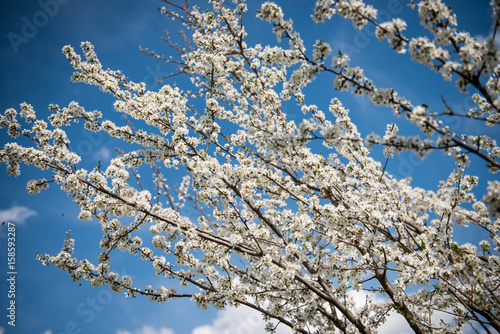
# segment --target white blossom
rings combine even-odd
[[[468,165],[484,163],[492,174],[499,170],[500,149],[494,137],[479,133],[480,126],[499,126],[499,52],[492,41],[479,41],[460,28],[456,14],[440,0],[418,1],[418,18],[426,31],[421,36],[410,19],[393,18],[379,23],[377,9],[359,0],[316,0],[311,22],[324,22],[337,16],[350,20],[356,29],[372,29],[379,40],[387,40],[390,49],[441,74],[444,80],[454,81],[459,91],[472,93],[473,107],[463,113],[442,96],[443,107],[406,99],[393,87],[382,87],[334,45],[322,40],[304,41],[284,9],[269,0],[261,4],[256,16],[277,38],[276,44],[252,44],[257,36],[248,37],[245,29],[247,5],[242,1],[230,7],[221,0],[211,0],[212,9],[169,4],[160,11],[185,26],[191,32],[185,35],[186,48],[173,45],[178,56],[156,58],[176,65],[193,85],[186,91],[169,81],[157,90],[149,90],[144,83],[132,81],[120,71],[104,69],[91,42],[81,43],[81,55],[68,45],[62,49],[74,70],[72,81],[94,85],[115,98],[114,112],[125,115],[127,122],[70,102],[67,107],[49,106],[51,114],[43,120],[27,102],[0,115],[0,126],[13,140],[0,147],[0,158],[11,176],[20,176],[22,164],[34,165],[46,176],[27,182],[27,192],[35,194],[55,183],[79,206],[78,219],[99,222],[102,232],[96,264],[74,257],[75,242],[69,231],[60,253],[36,256],[45,265],[53,265],[67,272],[74,281],[87,280],[95,287],[107,285],[112,291],[161,303],[172,298],[190,298],[202,308],[247,305],[299,333],[319,332],[374,333],[389,317],[398,317],[417,333],[460,333],[466,325],[483,326],[489,331],[499,330],[500,182],[491,179],[481,202],[475,198],[484,178],[466,174]],[[423,160],[436,149],[457,165],[434,191],[411,185],[411,178],[398,179],[391,174],[396,155],[409,151]],[[87,170],[80,167],[81,158],[72,150],[73,129],[81,120],[85,131],[99,132],[123,143],[109,163]],[[385,133],[362,134],[353,121],[359,114],[359,105],[347,109],[333,89],[364,98],[367,113],[388,107],[400,119],[386,126]],[[128,252],[153,267],[158,285],[133,286],[132,278],[111,271],[120,257],[112,257],[117,252]],[[478,129],[458,129],[449,125],[454,116],[475,123]],[[325,98],[310,102],[310,89],[320,89]],[[485,235],[479,243],[466,242],[478,229]],[[456,236],[459,229],[467,229],[466,241],[460,244]],[[353,295],[366,294],[364,305],[358,305]],[[450,316],[438,323],[432,320],[444,311]],[[329,100],[329,113],[322,112]],[[416,96],[431,100],[436,96]]]

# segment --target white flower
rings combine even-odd
[[[489,212],[492,218],[496,219],[500,218],[500,182],[496,181],[488,181],[488,185],[487,192],[484,196],[482,200],[488,207]]]

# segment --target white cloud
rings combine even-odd
[[[409,334],[414,333],[404,318],[404,317],[400,316],[393,312],[391,312],[386,321],[383,325],[379,327],[378,333],[385,334]]]
[[[46,331],[42,333],[44,334],[52,334],[52,331],[50,330],[46,330]]]
[[[381,326],[379,328],[377,332],[380,334],[410,334],[414,333],[403,316],[399,315],[395,312],[391,312],[388,316],[386,322]],[[435,312],[432,317],[432,323],[437,325],[440,323],[441,319],[447,323],[453,323],[453,316],[444,312]],[[354,302],[357,307],[361,307],[365,304],[368,293],[361,291],[357,292],[351,291],[350,294],[353,298]],[[379,296],[369,293],[374,303],[379,303],[385,301]],[[477,333],[469,326],[464,326],[462,331],[466,334],[470,334]],[[484,334],[484,329],[479,333]]]
[[[97,160],[101,160],[105,161],[110,159],[111,155],[111,153],[110,149],[104,146],[102,146],[98,151],[94,153],[92,157]]]
[[[0,334],[4,334],[4,328],[2,327],[0,327]]]
[[[192,330],[191,334],[265,334],[265,322],[259,312],[244,306],[236,308],[228,308],[222,311],[218,311],[216,317],[211,324],[207,324],[197,327]],[[378,328],[377,334],[409,334],[414,333],[404,318],[395,312],[391,312],[388,316],[386,321],[382,326]],[[116,331],[116,334],[174,334],[174,330],[167,328],[156,329],[150,326],[145,325],[140,330],[132,331],[122,329]],[[350,293],[357,308],[365,304],[368,293],[360,291],[358,292],[351,291]],[[433,317],[433,323],[438,324],[442,318],[445,322],[453,322],[452,315],[438,311]],[[282,324],[277,327],[276,334],[292,334],[291,329]],[[372,301],[376,303],[384,301],[382,297],[370,293]],[[471,334],[475,333],[471,327],[467,326],[463,328],[465,334]],[[0,328],[0,334],[3,334],[1,326]],[[484,334],[484,330],[479,333]],[[52,334],[47,332],[43,334]]]
[[[265,323],[262,319],[262,315],[258,312],[249,308],[243,306],[238,308],[229,308],[223,311],[219,311],[216,319],[212,323],[195,328],[191,334],[265,334]],[[413,332],[403,317],[394,312],[388,317],[386,322],[378,329],[378,334],[411,334]],[[360,307],[365,304],[367,293],[359,291],[350,293],[356,306]],[[292,332],[286,325],[279,325],[276,334],[289,334]],[[373,302],[382,302],[383,299],[373,294],[370,294],[372,298]],[[132,334],[124,332],[119,334]]]
[[[262,318],[262,315],[258,312],[247,307],[242,306],[237,308],[230,308],[218,312],[217,318],[210,324],[197,327],[192,331],[192,334],[240,334],[265,333],[265,322]],[[290,334],[291,330],[287,327],[283,325],[279,325],[276,332],[278,334]]]
[[[480,43],[484,43],[486,40],[491,39],[492,35],[492,33],[491,32],[488,36],[480,35],[476,35],[475,37]],[[494,43],[497,47],[500,47],[500,34],[497,33],[495,36]]]
[[[378,333],[383,334],[408,334],[413,333],[410,327],[406,321],[403,317],[398,315],[394,312],[391,312],[386,321],[378,330]],[[385,300],[374,294],[361,291],[355,292],[357,291],[350,290],[349,294],[350,294],[354,302],[356,307],[360,307],[365,305],[368,294],[371,298],[374,303],[379,303]]]
[[[37,214],[36,212],[32,210],[27,207],[15,205],[8,209],[4,210],[0,210],[0,221],[5,222],[10,222],[18,224],[24,224],[28,218]]]
[[[134,332],[131,332],[127,330],[117,330],[116,334],[174,334],[174,330],[167,328],[161,328],[158,330],[150,326],[145,325],[140,329]]]

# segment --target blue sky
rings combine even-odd
[[[24,189],[27,180],[42,175],[35,170],[24,166],[19,178],[8,177],[3,164],[0,168],[0,219],[16,222],[17,266],[16,297],[17,313],[15,329],[6,324],[5,310],[7,303],[5,277],[6,273],[5,232],[3,226],[0,237],[1,316],[0,333],[38,333],[42,334],[79,333],[154,334],[191,333],[195,334],[263,332],[259,318],[240,308],[224,312],[202,311],[185,299],[158,305],[141,298],[133,300],[109,292],[107,288],[92,289],[84,282],[80,285],[67,279],[67,274],[54,267],[43,267],[35,258],[35,253],[55,253],[60,250],[66,231],[70,228],[76,240],[77,253],[96,257],[101,227],[95,222],[81,222],[76,219],[77,209],[70,199],[55,187],[35,196],[29,196]],[[39,115],[48,115],[47,105],[54,103],[64,106],[76,100],[88,110],[99,109],[106,115],[112,114],[112,99],[92,87],[70,82],[72,69],[60,50],[68,43],[77,48],[82,40],[92,42],[104,68],[120,69],[133,80],[145,82],[150,89],[159,89],[153,78],[167,74],[167,69],[139,51],[139,46],[165,54],[170,52],[161,38],[166,28],[179,29],[155,11],[161,0],[111,0],[103,1],[63,0],[0,1],[0,111],[13,107],[18,109],[21,102],[31,103]],[[442,83],[440,76],[419,65],[412,63],[406,56],[396,55],[371,34],[353,30],[352,25],[339,17],[323,25],[313,25],[306,11],[311,12],[313,1],[289,0],[284,7],[285,13],[295,18],[295,25],[310,47],[319,36],[332,44],[333,50],[340,49],[351,54],[352,64],[365,68],[366,74],[382,86],[395,86],[399,93],[417,104],[425,103],[432,107],[443,108],[439,94],[443,94],[455,109],[464,111],[469,104],[469,95],[458,94],[451,83]],[[338,96],[352,112],[352,116],[364,136],[371,132],[384,133],[386,123],[395,120],[388,110],[372,107],[367,102],[333,90],[330,78],[326,77],[323,90],[307,89],[308,103],[316,103],[325,110],[332,97]],[[451,160],[435,152],[424,163],[410,155],[398,156],[389,162],[389,171],[399,177],[413,176],[415,185],[435,189],[438,181],[447,175],[453,166]],[[77,130],[72,134],[74,147],[84,159],[82,167],[91,168],[101,159],[104,165],[113,156],[114,143],[102,135],[90,134]],[[488,0],[476,1],[472,9],[469,1],[452,1],[462,28],[481,38],[488,35],[491,24]],[[275,43],[275,36],[261,37],[269,34],[271,27],[252,18],[257,8],[251,4],[246,23],[251,23],[249,42]],[[407,1],[373,1],[388,17],[407,16],[414,13],[406,6]],[[140,281],[151,277],[151,270],[133,261],[122,261],[122,268],[115,268],[119,273],[134,276]],[[480,176],[479,197],[484,193],[487,179],[494,179],[480,162],[471,172]],[[455,130],[473,133],[484,130],[467,121],[453,122]],[[4,132],[0,132],[1,145],[9,140]],[[294,110],[287,110],[292,118],[301,116]],[[419,23],[416,19],[408,18],[409,23]]]

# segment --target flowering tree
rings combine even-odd
[[[159,91],[148,91],[144,83],[131,82],[121,71],[104,70],[89,42],[82,43],[83,59],[70,45],[62,50],[75,70],[72,79],[99,87],[116,98],[115,110],[127,116],[128,124],[121,126],[73,102],[64,108],[51,104],[48,120],[38,119],[31,105],[22,103],[19,112],[10,108],[0,118],[0,126],[12,137],[27,136],[32,146],[11,142],[0,148],[0,156],[11,176],[20,175],[20,163],[32,164],[51,176],[28,182],[27,191],[33,195],[55,183],[80,206],[79,220],[97,220],[102,226],[101,252],[95,263],[73,257],[74,242],[69,233],[60,254],[37,256],[42,263],[60,267],[75,280],[88,280],[94,287],[105,285],[132,298],[143,296],[160,303],[172,298],[190,298],[203,308],[245,305],[262,313],[273,331],[277,322],[299,333],[372,333],[390,317],[402,317],[415,333],[458,333],[468,324],[489,332],[500,331],[500,265],[498,254],[500,243],[500,183],[492,180],[481,202],[471,193],[479,178],[465,174],[471,156],[487,165],[492,174],[500,169],[500,149],[493,138],[452,132],[444,120],[460,116],[494,128],[500,122],[499,55],[494,40],[499,23],[499,2],[492,1],[494,26],[491,38],[481,42],[458,29],[455,13],[438,0],[424,0],[412,5],[428,34],[417,38],[405,35],[405,20],[377,21],[377,10],[359,0],[317,0],[312,18],[318,24],[338,15],[351,21],[356,28],[375,27],[377,39],[388,41],[390,47],[456,82],[458,89],[471,94],[476,106],[464,114],[452,109],[444,99],[441,111],[402,98],[394,88],[380,88],[357,67],[350,67],[348,54],[333,52],[329,43],[319,40],[308,46],[280,7],[272,2],[264,2],[256,16],[270,23],[279,43],[275,46],[248,45],[243,19],[248,9],[243,0],[228,6],[221,0],[211,0],[211,11],[163,0],[169,6],[160,12],[183,23],[189,33],[184,35],[185,47],[166,39],[179,57],[164,57],[148,52],[162,61],[177,65],[179,73],[188,76],[194,85],[192,92],[165,84]],[[422,137],[399,134],[397,124],[388,124],[386,134],[361,136],[341,101],[332,97],[327,115],[308,100],[302,91],[320,76],[331,77],[335,89],[366,97],[375,105],[389,106],[396,115],[418,127]],[[382,146],[387,159],[408,150],[423,158],[435,149],[453,158],[457,166],[436,192],[410,186],[410,179],[396,180],[371,153],[372,146]],[[65,128],[81,120],[88,131],[102,131],[127,143],[106,168],[100,165],[89,171],[78,167],[80,157],[72,151]],[[112,272],[112,254],[116,251],[129,252],[150,263],[159,277],[176,278],[179,283],[166,286],[135,286],[131,278]],[[479,229],[489,238],[476,245],[454,241],[455,226]],[[179,187],[166,184],[164,173],[177,168],[186,174]],[[300,108],[305,117],[299,122],[286,118],[285,104]],[[361,305],[353,302],[353,291],[364,291],[367,301]],[[181,208],[188,201],[199,213],[195,220]],[[137,171],[151,171],[151,181],[143,180]],[[149,230],[151,238],[138,237],[139,230]]]

